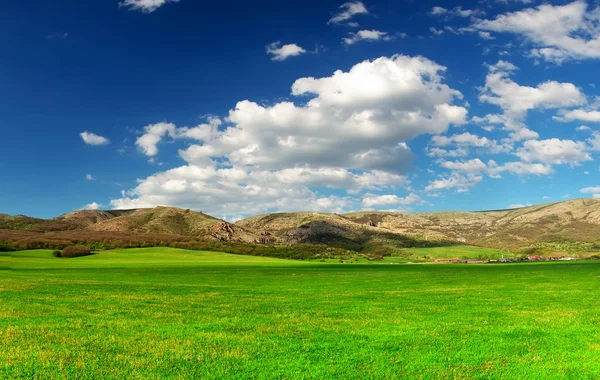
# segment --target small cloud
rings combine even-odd
[[[65,32],[54,32],[56,33],[51,33],[47,35],[46,34],[46,39],[53,40],[62,40],[68,37],[69,33]]]
[[[93,145],[97,146],[106,145],[110,144],[110,140],[102,136],[86,131],[82,132],[80,135],[84,142],[89,145]]]
[[[531,206],[531,204],[529,203],[525,204],[511,204],[509,207],[509,209],[515,209],[527,207]]]
[[[129,11],[130,10],[140,11],[144,13],[152,13],[160,7],[169,2],[177,2],[180,0],[124,0],[119,3],[119,7],[129,7]]]
[[[277,61],[283,61],[290,57],[297,56],[306,53],[306,50],[296,44],[288,44],[280,46],[282,42],[278,41],[267,45],[266,50],[267,54],[272,55],[272,60]]]
[[[444,34],[444,30],[441,30],[434,27],[430,27],[429,29],[432,33],[433,34],[437,36],[440,36]]]
[[[578,131],[590,131],[591,129],[590,127],[583,125],[578,127],[575,129]]]
[[[360,14],[370,14],[363,3],[359,1],[354,1],[352,2],[348,2],[343,4],[338,8],[342,9],[328,21],[328,24],[339,24],[345,21],[349,20],[354,16]],[[359,25],[355,23],[351,23],[354,25]]]
[[[492,40],[496,38],[492,36],[491,35],[489,32],[484,32],[480,31],[481,32],[478,32],[479,37],[485,40]]]
[[[85,180],[92,181],[96,179],[90,174],[87,174],[85,178],[87,179]]]
[[[455,17],[464,18],[474,17],[486,14],[484,11],[476,9],[475,10],[469,9],[463,9],[460,5],[452,9],[448,9],[440,6],[436,6],[432,8],[430,14],[433,16],[442,16],[448,19]]]
[[[543,196],[542,199],[544,200],[548,200],[553,199],[549,196]]]
[[[361,30],[356,33],[350,33],[350,36],[342,39],[344,44],[351,45],[361,41],[373,42],[381,40],[384,41],[389,41],[392,39],[386,32],[382,32],[377,30]]]
[[[97,210],[105,206],[96,202],[92,202],[92,203],[85,205],[80,209],[83,210]]]

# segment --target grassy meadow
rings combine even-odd
[[[600,379],[600,262],[506,264],[502,265],[392,265],[385,263],[338,264],[291,261],[215,253],[158,248],[108,251],[91,256],[69,259],[53,258],[50,251],[25,251],[0,254],[0,378],[126,378],[255,379],[278,378],[288,379],[329,378],[371,379],[389,378],[456,379],[518,378],[523,379]]]
[[[497,249],[463,245],[452,245],[454,246],[419,248],[411,248],[402,250],[412,256],[409,257],[413,258],[426,260],[427,259],[469,258],[474,259],[478,258],[499,259],[503,256],[508,257],[513,257],[515,254]]]

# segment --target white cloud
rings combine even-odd
[[[87,131],[83,131],[85,132],[80,133],[80,135],[84,142],[89,145],[96,145],[94,146],[106,145],[110,144],[110,141],[106,138]]]
[[[512,33],[523,37],[528,42],[534,46],[530,53],[534,57],[557,63],[572,59],[600,59],[600,29],[598,25],[600,18],[600,7],[589,11],[586,1],[579,0],[565,5],[554,5],[545,4],[537,7],[500,15],[493,20],[479,20],[472,24],[474,28],[485,31]]]
[[[515,3],[530,4],[535,0],[495,0],[497,4],[498,3],[502,3],[504,4]]]
[[[441,147],[455,146],[467,153],[469,148],[478,148],[482,153],[489,154],[508,153],[514,148],[510,141],[505,141],[499,142],[495,140],[491,140],[485,137],[480,137],[471,133],[465,132],[465,133],[448,136],[432,136],[431,143],[436,146]]]
[[[390,41],[391,37],[387,33],[376,30],[361,30],[357,32],[349,34],[349,37],[342,39],[345,45],[350,45],[361,41],[372,42],[381,40],[386,41]]]
[[[344,167],[361,170],[403,171],[412,154],[405,141],[422,134],[434,134],[446,131],[450,125],[463,125],[468,111],[463,107],[452,105],[453,99],[461,97],[460,93],[443,84],[441,74],[444,68],[424,58],[417,57],[397,56],[359,63],[348,72],[336,71],[332,76],[323,78],[301,78],[292,85],[292,94],[298,96],[310,95],[314,97],[300,107],[291,102],[282,102],[266,107],[247,100],[239,102],[227,119],[231,126],[203,140],[203,145],[193,145],[180,153],[186,161],[197,164],[204,163],[212,157],[226,156],[228,162],[239,165],[250,165],[271,169],[308,165],[312,167]]]
[[[517,209],[531,206],[531,204],[529,203],[525,204],[512,204],[507,208],[512,209]]]
[[[87,174],[86,176],[86,180],[91,181],[95,180],[95,179],[91,174]]]
[[[336,210],[361,204],[359,193],[369,189],[381,190],[408,186],[408,181],[403,174],[412,160],[412,153],[406,142],[419,135],[445,133],[450,126],[466,124],[467,108],[452,104],[463,96],[443,82],[444,67],[422,57],[392,56],[359,63],[346,72],[339,70],[326,78],[300,78],[292,85],[292,95],[300,98],[299,105],[288,100],[264,106],[248,100],[240,101],[224,120],[214,118],[210,123],[192,128],[180,128],[168,123],[149,125],[136,144],[149,156],[157,155],[159,141],[167,138],[192,140],[193,144],[178,153],[188,164],[140,180],[136,188],[111,201],[111,205],[118,208],[147,207],[160,204],[201,210],[220,216],[237,216],[277,210],[322,209]],[[324,198],[318,191],[325,187],[340,189],[341,196]]]
[[[136,140],[136,144],[146,156],[155,156],[158,152],[158,143],[167,136],[173,139],[192,139],[201,140],[210,139],[210,137],[217,133],[218,127],[223,123],[219,118],[212,117],[208,119],[208,123],[202,124],[192,128],[186,127],[178,128],[172,123],[167,123],[163,122],[149,125],[144,128],[144,134]],[[148,162],[154,163],[154,159]]]
[[[597,132],[593,132],[591,137],[586,140],[586,141],[589,146],[591,150],[600,152],[600,132],[596,131]]]
[[[543,196],[542,199],[545,200],[549,200],[553,198],[549,196],[548,196]]]
[[[591,128],[587,126],[583,125],[576,128],[577,131],[585,132],[584,131],[586,132],[591,130]]]
[[[221,217],[240,215],[258,214],[270,210],[281,210],[298,211],[302,210],[327,211],[342,211],[351,207],[353,200],[349,197],[322,197],[307,186],[324,186],[347,189],[380,189],[397,187],[391,183],[403,185],[408,182],[404,177],[394,176],[384,173],[366,173],[362,175],[353,174],[341,169],[328,171],[303,169],[290,169],[279,171],[254,170],[241,168],[221,168],[191,165],[181,167],[158,173],[141,181],[135,189],[124,193],[122,198],[110,201],[112,207],[122,209],[168,205],[199,210]]]
[[[86,205],[81,208],[81,210],[97,210],[103,207],[103,206],[104,205],[94,202],[91,203]]]
[[[458,192],[468,192],[470,187],[472,187],[482,181],[483,177],[479,175],[467,174],[460,174],[456,172],[452,172],[447,178],[431,181],[425,189],[426,192],[441,190],[446,190],[456,188]]]
[[[548,175],[554,173],[552,166],[545,164],[538,163],[516,162],[507,162],[501,165],[496,164],[493,160],[488,163],[488,172],[490,176],[495,178],[499,178],[500,174],[504,172],[508,172],[513,174],[522,175]]]
[[[404,198],[396,195],[375,195],[369,194],[364,197],[362,201],[363,206],[368,208],[375,207],[383,206],[400,205],[410,205],[424,202],[417,194],[411,193]]]
[[[590,194],[595,198],[600,198],[600,186],[595,186],[597,187],[589,187],[583,188],[579,191],[582,193],[586,194]]]
[[[592,159],[588,153],[585,143],[581,142],[577,142],[570,140],[560,140],[555,138],[544,140],[531,140],[525,141],[522,148],[517,151],[516,155],[525,161],[529,162],[538,161],[543,163],[552,165],[557,164],[576,164],[583,161],[588,161]]]
[[[463,157],[468,155],[469,153],[468,149],[459,147],[455,148],[451,150],[443,149],[435,147],[433,148],[427,147],[426,152],[427,156],[432,157]]]
[[[434,6],[431,11],[430,14],[434,16],[443,16],[446,18],[458,17],[462,18],[466,18],[485,14],[485,12],[478,10],[464,9],[460,6],[455,7],[451,9],[446,8],[438,6]]]
[[[177,2],[180,0],[124,0],[119,3],[119,6],[124,7],[129,7],[130,10],[135,10],[140,11],[144,13],[149,13],[153,12],[162,6],[169,2]]]
[[[487,168],[486,164],[477,158],[472,160],[464,161],[457,161],[453,162],[449,161],[445,161],[440,164],[441,167],[452,170],[460,172],[477,173],[486,172]]]
[[[431,33],[437,36],[440,36],[444,34],[445,33],[444,30],[441,30],[434,27],[430,27],[429,29]]]
[[[142,149],[144,153],[148,156],[155,156],[158,152],[157,145],[165,135],[170,135],[168,136],[174,137],[176,128],[174,124],[170,123],[156,123],[158,124],[149,125],[144,128],[145,134],[140,137],[136,140],[136,145]]]
[[[554,117],[555,120],[564,122],[579,121],[589,122],[594,123],[600,123],[600,111],[592,110],[577,109],[568,111],[566,110],[562,110],[559,112],[559,116]]]
[[[473,120],[494,124],[503,124],[507,130],[512,131],[512,140],[534,139],[538,137],[537,133],[528,129],[524,123],[528,111],[535,109],[547,109],[571,107],[586,104],[586,97],[576,86],[570,83],[561,83],[553,81],[549,81],[539,84],[535,87],[521,86],[509,78],[510,74],[518,68],[507,61],[500,61],[494,65],[489,66],[489,72],[486,78],[486,83],[479,96],[481,102],[497,105],[504,111],[502,115],[490,115]]]
[[[272,60],[279,61],[283,61],[290,57],[298,56],[302,54],[306,53],[306,50],[296,44],[288,44],[281,46],[281,42],[277,41],[267,45],[266,50],[267,54],[272,55]]]
[[[337,24],[341,23],[345,21],[349,21],[353,16],[360,14],[369,14],[369,12],[362,2],[358,1],[354,1],[352,2],[347,2],[340,6],[340,12],[333,16],[328,22],[328,24]]]

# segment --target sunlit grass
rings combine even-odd
[[[415,265],[310,263],[158,248],[104,252],[93,256],[70,259],[54,259],[48,251],[22,252],[0,258],[0,273],[0,378],[296,378],[523,378],[527,379],[600,378],[600,263],[555,263],[492,265]]]

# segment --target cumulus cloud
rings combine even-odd
[[[205,140],[216,134],[218,129],[222,122],[219,118],[212,117],[208,119],[208,123],[201,124],[192,128],[186,127],[178,128],[172,123],[163,122],[149,125],[144,128],[144,134],[136,140],[136,144],[146,156],[154,156],[158,154],[158,144],[167,136],[173,139],[188,139]]]
[[[593,187],[589,187],[583,188],[579,191],[582,193],[586,194],[590,194],[595,198],[600,198],[600,186],[597,186]]]
[[[288,44],[281,46],[281,42],[277,41],[267,45],[266,50],[267,54],[272,55],[272,60],[279,61],[283,61],[290,57],[298,56],[302,54],[306,53],[306,50],[296,44]]]
[[[387,173],[375,172],[357,174],[341,169],[306,169],[296,168],[277,171],[259,170],[248,168],[223,168],[189,165],[158,173],[141,181],[136,188],[124,193],[122,198],[111,201],[111,207],[120,209],[168,205],[199,210],[222,217],[255,214],[272,210],[298,211],[302,210],[341,211],[351,207],[354,201],[350,196],[321,196],[309,187],[316,186],[344,189],[350,192],[365,189],[381,190],[407,185],[408,181],[405,177]]]
[[[453,162],[449,161],[445,161],[440,164],[441,167],[452,170],[465,172],[472,173],[476,173],[485,172],[487,169],[487,165],[479,159],[477,158],[472,160],[464,161],[457,161]]]
[[[81,208],[81,210],[97,210],[103,207],[103,205],[96,202],[92,202],[92,203],[86,205]]]
[[[554,81],[549,81],[539,84],[535,87],[522,86],[510,79],[510,74],[518,68],[507,61],[500,61],[494,65],[489,66],[489,72],[486,78],[485,86],[483,87],[479,96],[479,100],[484,103],[494,104],[503,110],[503,114],[497,115],[492,114],[482,118],[474,119],[474,121],[495,124],[503,124],[506,129],[512,132],[511,136],[513,140],[519,140],[534,139],[538,137],[537,132],[529,130],[524,122],[528,111],[535,109],[551,109],[572,107],[585,104],[587,100],[584,94],[574,85],[570,83],[561,83]]]
[[[577,109],[575,110],[563,110],[559,111],[559,116],[554,117],[555,120],[563,122],[580,121],[594,123],[600,123],[600,111],[594,110]]]
[[[86,180],[91,181],[95,180],[95,179],[91,174],[87,174],[86,176]]]
[[[382,32],[377,30],[361,30],[357,32],[349,34],[349,37],[342,39],[345,45],[351,45],[361,41],[371,42],[380,41],[380,40],[385,41],[389,41],[392,39],[386,32]]]
[[[587,152],[587,148],[584,142],[578,142],[570,140],[562,140],[555,138],[544,140],[533,140],[525,141],[522,148],[517,151],[516,155],[526,162],[538,161],[542,163],[554,165],[561,164],[577,164],[583,161],[588,161],[592,159]]]
[[[89,145],[93,145],[97,146],[106,145],[110,144],[110,140],[102,136],[86,131],[82,132],[80,135],[82,139],[85,143]]]
[[[485,12],[478,10],[464,9],[460,6],[455,7],[451,9],[446,8],[438,6],[434,6],[431,11],[430,14],[434,16],[442,16],[446,18],[458,17],[462,18],[466,18],[483,15]]]
[[[169,2],[177,2],[180,0],[124,0],[119,3],[119,6],[124,7],[129,7],[130,10],[140,11],[144,13],[149,13],[153,12],[162,6]]]
[[[411,193],[405,197],[400,197],[396,195],[375,195],[369,194],[364,197],[362,201],[363,206],[369,208],[385,206],[411,205],[420,203],[424,202],[417,194]]]
[[[472,27],[479,30],[494,32],[510,33],[518,35],[534,46],[530,52],[531,56],[559,64],[567,60],[600,59],[600,29],[597,25],[600,21],[600,7],[589,9],[585,0],[580,0],[564,5],[554,5],[546,4],[533,8],[502,14],[491,20],[477,20]]]
[[[275,210],[308,209],[320,207],[328,203],[336,207],[354,202],[352,195],[368,189],[381,189],[405,186],[409,183],[404,175],[413,156],[406,141],[420,135],[445,133],[451,125],[464,125],[467,117],[467,109],[453,103],[463,96],[443,82],[444,67],[422,57],[409,57],[400,55],[361,62],[346,72],[339,70],[325,78],[299,78],[292,86],[292,95],[302,100],[298,105],[289,100],[265,106],[248,100],[240,101],[224,120],[214,118],[211,123],[191,128],[179,128],[166,122],[148,126],[136,143],[146,155],[157,155],[158,144],[165,138],[186,139],[194,143],[178,153],[188,164],[142,179],[137,187],[111,203],[113,207],[126,208],[165,204],[209,211],[222,215],[233,212],[237,215]],[[318,188],[335,187],[347,194],[330,201],[321,200]]]
[[[425,189],[426,192],[437,191],[442,190],[455,189],[459,192],[468,192],[470,188],[482,181],[483,177],[480,175],[476,175],[468,173],[466,174],[462,174],[457,172],[453,172],[447,177],[442,179],[431,181],[429,183]]]
[[[551,165],[538,163],[522,162],[507,162],[499,166],[495,161],[491,160],[487,163],[488,167],[488,174],[494,178],[499,178],[502,172],[507,172],[519,175],[548,175],[554,173],[554,170]]]
[[[469,148],[475,148],[486,154],[494,154],[510,152],[513,148],[513,144],[509,141],[503,141],[491,140],[485,137],[480,137],[471,133],[465,132],[465,133],[448,136],[433,136],[430,143],[438,147],[454,147],[453,151],[457,149],[465,153],[460,155],[465,155],[469,153]],[[433,156],[448,156],[448,154],[439,154],[440,150],[430,150],[430,152],[436,152],[436,154],[429,154]]]
[[[596,131],[597,132],[594,132],[590,138],[586,140],[586,141],[589,146],[591,150],[600,152],[600,132]]]
[[[359,1],[354,1],[345,3],[340,6],[340,11],[329,20],[327,24],[339,24],[348,21],[356,15],[361,14],[369,14],[369,12],[363,3]]]

